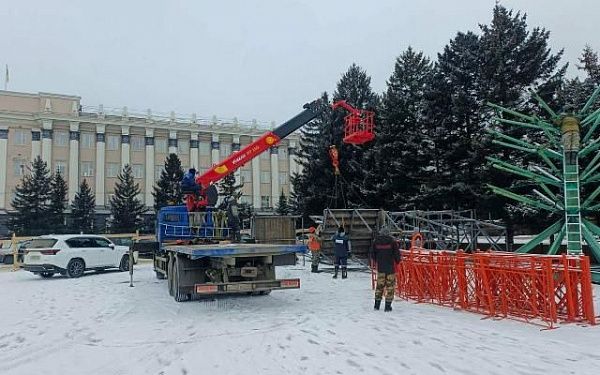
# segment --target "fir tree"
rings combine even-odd
[[[95,198],[85,178],[80,185],[79,191],[77,192],[71,205],[72,216],[74,223],[74,227],[77,232],[88,233],[93,232],[95,207]]]
[[[331,114],[330,121],[330,144],[336,145],[339,151],[340,168],[343,179],[342,187],[349,206],[357,207],[366,205],[363,195],[363,184],[366,170],[363,155],[364,151],[372,145],[356,146],[343,143],[344,131],[344,118],[348,113],[342,110],[337,110]],[[353,63],[342,76],[333,95],[333,101],[344,100],[355,108],[375,111],[379,106],[379,96],[371,90],[371,79],[364,69]]]
[[[20,183],[16,188],[16,196],[12,202],[12,206],[16,212],[10,221],[9,226],[16,233],[20,235],[28,234],[33,235],[37,235],[45,233],[49,228],[48,223],[49,203],[51,190],[50,187],[50,175],[46,163],[38,156],[32,163],[31,167],[24,174]]]
[[[227,202],[233,198],[239,200],[242,194],[241,190],[243,187],[243,183],[237,184],[236,182],[235,173],[230,173],[219,182],[219,194],[223,199],[222,204],[222,208],[226,207]]]
[[[288,199],[285,195],[283,189],[279,198],[278,204],[276,206],[275,210],[277,214],[283,216],[288,215],[292,212],[288,203]]]
[[[393,72],[387,83],[387,90],[383,97],[376,129],[376,137],[372,146],[365,153],[365,164],[369,166],[365,174],[363,186],[365,198],[371,206],[395,210],[405,208],[418,193],[423,175],[422,169],[428,156],[426,140],[423,136],[422,121],[422,108],[424,97],[430,78],[432,67],[431,61],[420,52],[416,52],[410,47],[397,58]]]
[[[49,203],[48,222],[50,226],[50,230],[54,233],[63,233],[65,230],[65,210],[68,202],[67,195],[67,191],[68,189],[67,184],[60,172],[57,171],[51,178],[50,186],[51,190],[50,200]]]
[[[331,141],[331,110],[329,105],[320,115],[311,122],[303,126],[300,130],[300,137],[299,146],[296,152],[297,160],[303,173],[291,177],[293,188],[292,204],[296,213],[305,215],[322,214],[324,208],[328,207],[333,195],[334,174],[328,152]],[[327,93],[323,93],[321,99],[324,103],[329,104]]]
[[[110,200],[110,209],[112,217],[110,225],[113,233],[131,233],[136,231],[140,226],[142,222],[141,215],[146,212],[146,208],[139,199],[140,189],[139,184],[135,183],[133,178],[131,166],[127,164],[119,175],[115,187],[114,195]]]
[[[161,172],[160,178],[155,185],[153,193],[154,201],[154,209],[158,212],[163,207],[169,205],[177,205],[182,204],[183,198],[183,194],[181,188],[181,182],[183,178],[183,170],[181,166],[181,162],[177,155],[172,153],[165,159],[164,168]]]

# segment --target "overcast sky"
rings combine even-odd
[[[304,103],[318,97],[322,91],[333,91],[340,76],[352,62],[358,63],[371,75],[373,87],[378,93],[383,91],[396,57],[410,45],[434,57],[457,31],[477,30],[478,24],[490,22],[494,0],[368,0],[302,1],[280,0],[251,1],[155,0],[49,1],[3,0],[0,9],[0,65],[8,64],[10,73],[9,90],[29,92],[51,92],[81,96],[83,105],[118,107],[126,105],[131,109],[181,113],[232,118],[284,121],[298,113]],[[586,43],[600,51],[600,3],[596,0],[503,0],[502,5],[527,12],[530,26],[543,26],[550,30],[553,50],[565,48],[565,60],[573,65]]]

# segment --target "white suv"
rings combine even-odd
[[[129,267],[128,247],[115,245],[105,237],[94,235],[85,235],[47,235],[34,238],[26,245],[23,268],[48,279],[57,273],[73,278],[81,276],[85,270],[101,270],[109,268],[118,268],[122,271],[127,271]]]

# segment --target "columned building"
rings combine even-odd
[[[232,153],[240,150],[273,126],[252,122],[242,122],[236,119],[228,121],[211,118],[201,118],[193,114],[185,119],[172,112],[168,115],[155,114],[150,110],[144,113],[130,112],[127,107],[116,109],[82,106],[80,97],[76,96],[44,93],[35,94],[5,91],[0,91],[0,223],[5,222],[6,215],[10,210],[16,187],[33,159],[40,155],[52,171],[60,171],[67,181],[69,202],[73,199],[80,183],[85,179],[95,193],[98,212],[106,213],[118,174],[126,164],[131,165],[134,177],[141,189],[140,199],[149,207],[153,206],[152,188],[164,166],[165,159],[169,153],[177,153],[185,169],[193,167],[203,172]],[[276,146],[262,154],[237,172],[236,177],[244,184],[242,201],[253,204],[257,210],[269,210],[276,204],[282,191],[288,196],[291,188],[290,177],[300,169],[293,154],[298,144],[298,136],[293,134]],[[0,224],[0,233],[6,231]]]

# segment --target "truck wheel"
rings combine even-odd
[[[189,300],[191,296],[187,293],[183,293],[180,287],[180,279],[182,276],[181,271],[182,265],[182,261],[176,255],[173,269],[174,267],[174,276],[173,280],[174,296],[175,301],[179,302],[183,302]]]
[[[85,265],[84,261],[80,258],[75,258],[70,260],[67,266],[67,276],[70,278],[77,278],[83,275],[83,274],[85,270]]]
[[[173,268],[174,258],[171,253],[170,255],[169,253],[167,268],[168,288],[170,296],[174,296],[173,280],[174,276]]]
[[[121,259],[119,266],[119,270],[122,272],[129,271],[129,256],[127,255],[123,255],[123,256]]]

